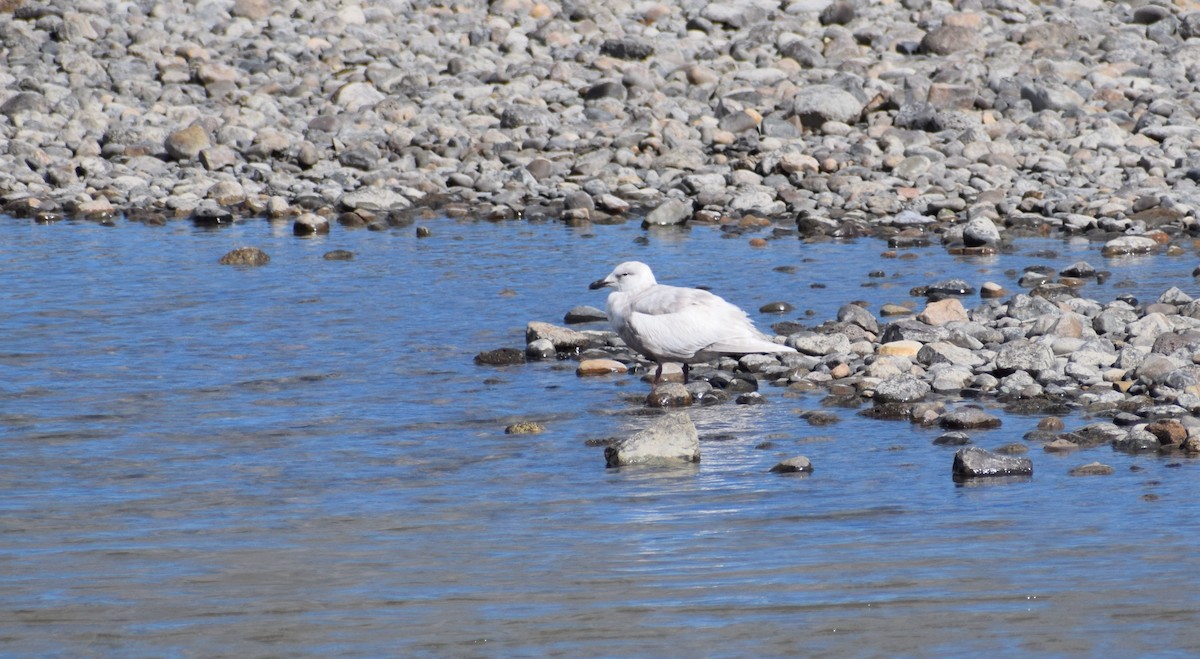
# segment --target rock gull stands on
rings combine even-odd
[[[661,380],[663,364],[667,362],[682,363],[685,383],[688,375],[688,364],[709,361],[722,354],[783,353],[796,352],[793,348],[776,343],[757,329],[744,311],[716,295],[702,289],[678,287],[658,284],[649,266],[636,260],[620,264],[607,276],[590,284],[592,290],[610,286],[613,290],[607,298],[607,314],[612,327],[628,346],[659,364],[655,374],[655,385]]]

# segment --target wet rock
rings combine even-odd
[[[577,376],[590,376],[627,373],[628,369],[624,364],[618,361],[610,359],[588,359],[580,361],[576,371]]]
[[[782,461],[771,468],[769,472],[776,473],[810,473],[814,470],[811,462],[806,456],[795,456]]]
[[[1063,453],[1078,450],[1080,445],[1067,439],[1059,438],[1048,442],[1043,446],[1044,451],[1052,453]]]
[[[663,382],[651,390],[646,399],[647,406],[654,408],[669,408],[686,407],[692,405],[694,400],[690,391],[681,382]]]
[[[1123,236],[1107,242],[1102,249],[1101,253],[1107,257],[1150,253],[1158,248],[1159,244],[1153,239],[1142,236]]]
[[[293,225],[293,233],[297,236],[305,236],[319,234],[325,234],[329,232],[330,226],[328,219],[314,213],[304,213],[296,218]]]
[[[505,434],[538,434],[544,432],[544,428],[540,423],[532,421],[523,421],[508,425],[505,429]]]
[[[1166,446],[1173,445],[1180,445],[1186,440],[1188,435],[1187,428],[1179,421],[1175,419],[1160,419],[1147,425],[1146,431],[1156,437],[1160,445]]]
[[[338,261],[349,261],[354,259],[354,253],[347,250],[331,250],[323,255],[323,260]]]
[[[548,339],[540,338],[527,343],[525,351],[527,359],[538,360],[546,360],[555,359],[557,355],[557,351],[552,342]]]
[[[735,399],[736,404],[743,405],[756,405],[765,404],[770,401],[760,393],[756,391],[752,392],[749,392],[738,395]]]
[[[1115,472],[1113,467],[1096,461],[1077,467],[1073,468],[1068,471],[1068,475],[1075,476],[1111,475]]]
[[[1033,468],[1032,461],[1028,458],[995,454],[984,449],[976,447],[970,447],[959,450],[955,453],[952,472],[956,479],[966,479],[984,477],[1013,476],[1032,476]]]
[[[963,240],[965,245],[969,247],[994,246],[998,244],[1001,238],[999,231],[991,219],[984,216],[979,216],[970,220],[963,228]]]
[[[932,442],[934,445],[945,446],[963,446],[971,443],[970,437],[967,433],[959,431],[951,431],[943,434],[935,438]]]
[[[1127,435],[1127,431],[1109,422],[1094,422],[1076,430],[1064,434],[1059,437],[1068,441],[1082,448],[1090,448],[1106,444],[1111,445],[1124,439]]]
[[[474,360],[476,364],[485,365],[508,365],[525,363],[526,359],[523,351],[513,348],[501,348],[493,350],[485,351],[480,353],[475,356]]]
[[[582,305],[573,307],[567,312],[564,318],[564,322],[568,324],[578,324],[596,322],[607,322],[607,316],[604,311],[591,306]]]
[[[676,465],[699,462],[701,457],[698,433],[689,416],[685,413],[674,413],[665,415],[657,419],[647,428],[606,448],[604,453],[607,467],[614,467],[637,464],[656,465]]]
[[[801,413],[800,417],[806,420],[810,425],[817,426],[824,426],[838,423],[841,419],[837,414],[822,410],[815,410]]]
[[[1001,426],[1001,419],[978,408],[972,407],[964,407],[943,414],[939,419],[939,424],[942,428],[956,430],[979,429],[996,428]]]
[[[229,252],[220,258],[219,263],[223,265],[256,266],[260,266],[269,263],[270,258],[265,252],[258,248],[254,247],[240,247]]]
[[[759,313],[787,313],[793,311],[794,307],[789,303],[781,301],[777,301],[762,305],[759,309]]]

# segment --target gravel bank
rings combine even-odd
[[[894,233],[961,227],[964,248],[981,247],[1019,231],[1194,231],[1199,194],[1200,14],[1195,3],[1100,2],[1038,3],[1021,0],[834,2],[826,0],[698,2],[464,2],[244,0],[129,2],[98,0],[5,1],[0,9],[0,196],[7,212],[50,220],[66,215],[105,220],[119,214],[148,222],[190,217],[216,223],[240,216],[317,216],[347,225],[389,226],[424,208],[497,219],[522,216],[598,222],[652,211],[650,221],[665,224],[752,216],[800,223],[809,234],[882,229]]]

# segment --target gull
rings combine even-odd
[[[614,330],[628,346],[658,363],[653,384],[659,384],[664,362],[682,363],[685,383],[688,376],[688,364],[709,361],[722,354],[783,353],[796,352],[793,348],[776,343],[757,329],[743,310],[706,290],[658,284],[649,266],[638,261],[622,262],[607,276],[590,284],[589,289],[612,288],[606,303],[608,318]]]

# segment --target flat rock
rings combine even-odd
[[[576,374],[580,376],[590,376],[627,373],[628,367],[621,362],[611,359],[586,359],[581,360],[576,370]]]
[[[1110,475],[1114,473],[1114,467],[1096,461],[1077,467],[1073,468],[1068,471],[1068,475],[1074,476]]]
[[[612,467],[637,464],[664,465],[677,465],[699,462],[701,457],[698,433],[694,424],[686,413],[673,413],[658,418],[647,428],[606,448],[604,453],[607,466]]]
[[[952,469],[952,473],[956,479],[964,479],[984,477],[1011,476],[1027,476],[1032,475],[1033,469],[1032,459],[1024,457],[997,454],[978,447],[969,447],[958,450],[955,454]]]
[[[943,414],[939,419],[939,424],[942,428],[958,430],[996,428],[1001,426],[1001,419],[978,408],[972,407],[964,407]]]

